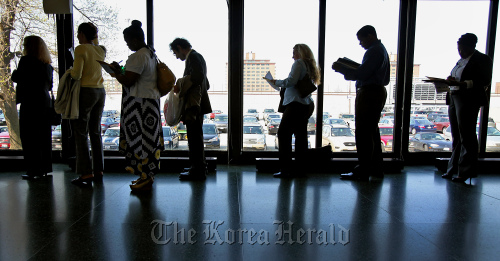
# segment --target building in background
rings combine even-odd
[[[276,64],[268,60],[261,59],[257,60],[255,53],[250,52],[245,55],[243,71],[243,90],[246,92],[276,92],[263,78],[269,71],[274,79],[276,68]],[[228,65],[226,62],[226,79],[228,80],[227,73],[228,69]],[[226,81],[226,91],[228,85],[227,80]]]

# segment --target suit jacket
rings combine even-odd
[[[188,57],[186,61],[186,65],[184,73],[184,76],[190,75],[191,77],[192,86],[186,94],[187,97],[192,93],[197,92],[201,92],[200,109],[198,112],[202,114],[206,114],[212,112],[211,106],[207,91],[210,87],[208,79],[206,76],[207,70],[206,64],[203,56],[194,50],[192,50]]]
[[[490,57],[476,50],[471,57],[469,61],[465,67],[462,73],[460,81],[472,80],[473,87],[469,89],[461,87],[459,91],[451,91],[451,94],[456,95],[462,95],[466,97],[472,101],[477,101],[480,106],[485,106],[488,102],[486,92],[491,84],[493,63]],[[448,93],[446,101],[449,105],[449,98],[450,93]]]
[[[17,69],[12,72],[12,80],[17,83],[16,90],[16,103],[21,103],[25,106],[42,107],[51,107],[51,98],[49,92],[52,88],[53,80],[53,68],[50,64],[46,64],[34,57],[28,56],[23,56],[20,61]]]

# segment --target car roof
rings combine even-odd
[[[203,123],[203,125],[208,126],[216,126],[216,124],[214,123]]]
[[[253,123],[244,123],[244,126],[250,126],[259,127],[263,127],[259,124]]]
[[[351,128],[347,126],[342,124],[334,124],[330,125],[327,126],[331,126],[333,128],[349,128],[349,129]]]

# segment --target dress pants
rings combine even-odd
[[[192,168],[190,172],[197,172],[199,171],[204,173],[207,170],[204,150],[203,133],[202,127],[203,123],[203,114],[197,114],[196,119],[191,120],[187,122],[184,122],[186,126],[186,131],[188,139],[189,154],[189,158]]]
[[[478,142],[476,132],[477,117],[480,107],[478,101],[465,94],[452,91],[450,98],[449,111],[448,109],[451,130],[453,140],[452,145],[453,149],[451,157],[448,163],[448,168],[447,173],[452,174],[457,174],[461,177],[476,177],[477,175],[476,171],[478,155]]]
[[[79,108],[79,118],[71,121],[73,132],[75,137],[76,151],[76,173],[80,175],[86,175],[103,171],[104,166],[103,159],[103,151],[101,131],[101,119],[106,96],[104,88],[93,88],[81,87],[80,91]],[[92,150],[92,161],[90,157],[87,138],[89,136]]]
[[[355,136],[357,151],[359,165],[354,169],[353,173],[363,175],[375,175],[383,173],[382,167],[383,157],[382,159],[381,139],[378,124],[381,112],[386,102],[387,94],[385,87],[376,85],[369,85],[358,88],[355,103]]]
[[[42,107],[37,104],[21,103],[20,110],[20,116],[19,120],[20,128],[20,135],[25,163],[28,174],[39,175],[52,172],[52,143],[49,107]]]
[[[285,108],[277,135],[278,135],[279,149],[279,163],[281,172],[290,172],[293,170],[301,171],[296,167],[301,167],[305,166],[304,162],[308,147],[307,123],[311,114],[309,105],[305,105],[298,102],[293,102],[285,106]],[[295,135],[296,166],[292,166],[292,135]]]

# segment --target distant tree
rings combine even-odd
[[[37,35],[43,38],[47,44],[53,57],[53,65],[57,74],[57,42],[55,20],[54,15],[48,15],[43,12],[43,0],[0,0],[0,108],[4,114],[7,124],[10,136],[11,149],[20,149],[22,148],[19,136],[19,123],[16,103],[15,100],[15,91],[11,77],[12,68],[11,67],[12,61],[17,67],[17,62],[21,54],[21,47],[24,37],[30,35]],[[74,12],[80,12],[82,18],[74,21],[75,27],[82,22],[94,22],[100,29],[99,36],[100,44],[112,43],[116,38],[113,33],[116,31],[117,23],[116,19],[117,17],[116,9],[112,8],[105,4],[103,0],[76,0],[73,2],[74,8]],[[58,77],[54,74],[54,78]]]

